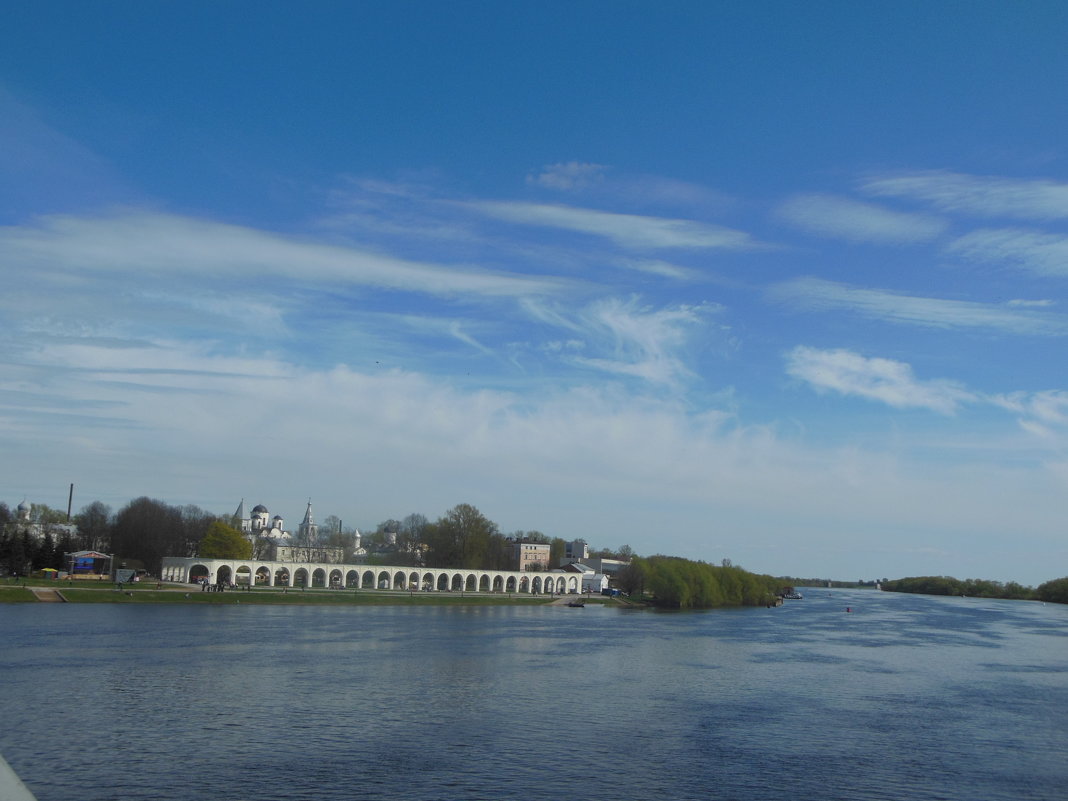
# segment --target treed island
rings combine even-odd
[[[257,526],[254,515],[268,516],[265,507],[259,506],[246,518],[243,503],[234,515],[213,514],[193,505],[178,506],[141,496],[115,512],[96,500],[76,514],[22,501],[14,511],[0,501],[0,601],[36,600],[25,585],[42,583],[63,589],[62,601],[176,602],[209,600],[158,579],[164,557],[273,561],[282,553],[293,562],[324,562],[342,565],[502,571],[550,575],[568,569],[583,571],[582,593],[588,601],[684,609],[777,605],[798,586],[867,586],[889,591],[1068,603],[1068,576],[1032,588],[1010,582],[935,576],[850,582],[772,576],[750,572],[724,558],[717,564],[664,555],[638,556],[627,544],[615,549],[591,549],[584,539],[570,542],[534,530],[505,533],[471,504],[459,504],[434,521],[418,513],[380,523],[372,533],[362,534],[331,514],[318,525],[311,522],[311,503],[296,534],[282,530],[282,518]],[[310,581],[298,594],[260,585],[259,576],[248,576],[245,587],[230,585],[242,597],[226,596],[232,602],[342,602],[399,602],[417,593],[375,592],[342,592],[353,587],[316,585]],[[461,597],[424,599],[431,602],[511,602],[520,598],[498,593],[467,593]],[[124,576],[135,576],[117,592],[107,592],[121,567]],[[522,600],[543,602],[547,599],[534,592]]]

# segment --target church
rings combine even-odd
[[[243,498],[233,516],[233,525],[247,537],[252,545],[254,559],[283,562],[312,562],[338,564],[344,562],[344,549],[339,547],[330,547],[320,541],[318,525],[314,521],[311,501],[308,502],[304,518],[295,535],[285,529],[284,520],[280,515],[271,516],[265,505],[257,504],[247,516]]]

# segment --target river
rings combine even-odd
[[[811,589],[785,607],[678,613],[593,607],[176,606],[36,604],[0,605],[0,751],[42,801],[245,799],[407,801],[499,799],[821,799],[926,799],[948,801],[1063,801],[1068,791],[1068,607],[1035,603],[902,595],[869,591]]]

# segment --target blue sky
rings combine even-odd
[[[1068,162],[1065,155],[1068,8],[1060,3],[643,3],[627,2],[139,3],[17,2],[0,30],[0,415],[3,500],[65,506],[68,483],[76,483],[75,508],[98,499],[117,508],[139,494],[229,513],[243,497],[297,522],[306,501],[361,528],[417,511],[433,519],[460,502],[472,503],[502,527],[717,562],[724,557],[755,571],[855,579],[938,573],[1035,583],[1068,574],[1068,379],[1062,357],[1068,332]]]

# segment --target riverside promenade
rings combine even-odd
[[[201,577],[210,585],[222,585],[300,588],[371,589],[429,592],[471,592],[563,595],[582,592],[581,574],[559,570],[536,572],[400,566],[270,561],[247,559],[204,559],[193,557],[164,557],[160,576],[165,582],[190,583]]]

